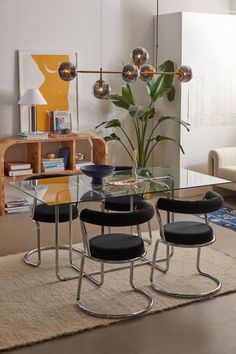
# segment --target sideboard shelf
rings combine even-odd
[[[15,145],[26,145],[27,155],[26,161],[31,164],[33,171],[33,175],[42,173],[41,165],[42,155],[42,146],[47,143],[58,143],[59,147],[65,147],[69,148],[70,152],[68,167],[68,170],[62,172],[73,173],[79,172],[76,168],[76,156],[77,142],[82,141],[89,141],[91,145],[92,157],[94,163],[99,164],[106,164],[107,160],[107,146],[105,141],[101,137],[93,135],[83,134],[67,135],[69,136],[64,135],[60,137],[50,137],[47,139],[30,140],[13,137],[8,138],[0,139],[0,216],[4,214],[5,202],[5,181],[11,181],[17,177],[13,177],[5,176],[4,166],[5,158],[6,153],[9,148]],[[20,176],[21,180],[28,176]]]

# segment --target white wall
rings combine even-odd
[[[162,114],[171,114],[191,123],[190,132],[172,123],[166,124],[162,132],[167,135],[179,137],[185,151],[185,156],[180,152],[172,142],[161,143],[155,161],[161,164],[175,164],[201,172],[207,172],[208,154],[211,149],[226,146],[235,146],[236,126],[236,107],[235,103],[236,87],[236,71],[235,67],[236,57],[236,50],[233,45],[236,28],[236,17],[227,15],[192,13],[173,13],[160,16],[160,60],[162,61],[169,57],[175,61],[177,67],[184,64],[189,65],[193,70],[193,78],[191,82],[182,84],[175,82],[177,93],[174,103],[163,102],[160,108]]]
[[[190,14],[184,13],[182,25],[182,61],[187,63],[194,68],[195,78],[190,85],[189,94],[187,91],[187,84],[184,88],[182,94],[182,103],[189,103],[190,117],[189,121],[192,126],[190,134],[182,130],[181,140],[186,148],[186,154],[181,156],[181,165],[186,168],[186,166],[198,171],[207,172],[208,154],[211,149],[228,146],[235,146],[236,128],[236,106],[234,105],[236,92],[236,70],[235,66],[236,58],[236,49],[233,45],[236,29],[236,17],[228,15],[206,14]],[[196,93],[195,100],[197,100],[198,107],[193,107],[191,102],[194,89]],[[180,110],[185,116],[187,105]],[[199,116],[198,112],[202,112],[201,118]],[[201,22],[201,28],[198,27]]]
[[[0,44],[1,48],[0,63],[1,70],[0,91],[0,137],[12,136],[20,129],[19,110],[17,103],[19,98],[18,83],[18,72],[17,49],[37,50],[41,49],[52,50],[74,50],[79,52],[79,69],[100,69],[100,0],[67,0],[66,2],[57,0],[20,0],[0,0]],[[139,1],[131,0],[126,1],[118,0],[103,0],[103,67],[107,69],[120,70],[123,62],[130,62],[130,52],[135,45],[142,45],[149,51],[152,61],[153,43],[153,19],[156,12],[156,0]],[[100,101],[94,98],[91,92],[92,85],[98,79],[97,75],[81,75],[79,77],[79,109],[80,129],[82,130],[95,127],[99,122],[124,113],[114,108],[109,101]],[[119,76],[108,76],[114,92],[120,90],[121,80]],[[116,153],[117,159],[121,157]]]
[[[230,0],[230,11],[233,15],[234,14],[236,13],[236,0]]]
[[[41,49],[54,50],[75,50],[79,52],[79,69],[96,69],[100,67],[100,0],[69,0],[65,2],[60,0],[20,0],[0,0],[0,44],[1,48],[0,61],[1,72],[0,89],[0,137],[12,136],[20,129],[19,110],[17,103],[19,98],[18,83],[18,72],[17,49],[37,50]],[[156,0],[103,0],[103,68],[120,70],[123,62],[128,62],[130,50],[137,45],[143,45],[150,53],[150,63],[153,59],[153,20],[156,13]],[[91,128],[103,120],[123,115],[123,111],[113,108],[110,102],[96,100],[91,93],[91,86],[97,79],[97,75],[79,75],[79,108],[80,130]],[[160,12],[187,11],[208,11],[226,13],[229,9],[229,0],[223,0],[181,0],[160,0]],[[110,161],[126,163],[127,159],[126,154],[115,151],[114,144],[110,146]],[[144,101],[144,85],[139,83],[134,87],[137,98]],[[112,76],[108,79],[112,85],[114,92],[119,90],[121,82],[119,77]]]
[[[186,12],[199,12],[220,13],[225,14],[229,13],[229,6],[230,0],[159,0],[159,2],[160,14],[164,13],[179,12],[185,11]],[[234,1],[236,0],[232,0],[230,1]]]

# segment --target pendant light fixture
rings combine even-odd
[[[100,59],[101,65],[100,72],[100,76],[99,80],[96,81],[92,88],[93,95],[97,98],[100,99],[104,99],[108,98],[111,88],[108,82],[104,81],[102,77],[102,72],[103,74],[102,67],[102,63],[103,43],[103,0],[100,0]]]
[[[109,83],[103,80],[102,74],[120,74],[122,79],[126,82],[131,83],[135,82],[139,77],[142,81],[146,82],[152,79],[156,75],[173,75],[181,82],[189,82],[192,78],[192,70],[187,64],[180,67],[174,72],[166,72],[158,71],[158,27],[159,5],[159,1],[157,0],[157,12],[156,35],[155,60],[155,68],[151,65],[147,63],[149,55],[146,49],[142,47],[137,47],[132,50],[131,57],[132,64],[126,64],[121,71],[104,71],[102,68],[102,61],[103,43],[102,39],[103,15],[103,0],[100,0],[100,20],[101,18],[100,27],[100,56],[101,66],[100,70],[79,70],[70,62],[64,62],[59,66],[58,73],[61,79],[67,81],[73,80],[77,74],[92,74],[96,73],[100,74],[100,77],[93,86],[92,91],[95,97],[99,99],[103,99],[108,98],[111,90]]]

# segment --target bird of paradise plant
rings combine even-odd
[[[136,141],[132,141],[130,137],[125,130],[120,119],[116,118],[109,121],[104,121],[95,128],[102,126],[106,128],[114,128],[114,132],[104,137],[105,141],[117,141],[123,146],[132,160],[134,150],[137,150],[137,161],[139,167],[145,167],[151,154],[155,148],[161,141],[168,140],[176,142],[180,149],[184,153],[183,147],[181,145],[176,139],[168,136],[158,134],[158,129],[160,125],[167,121],[173,121],[173,122],[183,126],[189,131],[189,124],[180,118],[167,115],[165,116],[157,117],[156,113],[155,104],[161,97],[167,97],[169,101],[173,101],[175,96],[175,91],[173,84],[174,74],[161,74],[155,76],[149,81],[146,82],[147,92],[150,98],[150,104],[146,107],[140,106],[136,104],[130,85],[126,83],[122,85],[121,95],[119,94],[113,94],[109,96],[109,98],[115,106],[120,107],[127,110],[132,121],[136,137]],[[159,66],[158,71],[172,73],[174,72],[174,64],[172,60],[168,60]],[[155,119],[151,132],[148,127],[152,119]]]

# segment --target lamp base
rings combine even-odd
[[[31,107],[30,105],[30,115],[29,128],[29,132],[32,133],[37,133],[37,119],[36,114],[37,116],[36,107],[37,106],[32,105]]]

